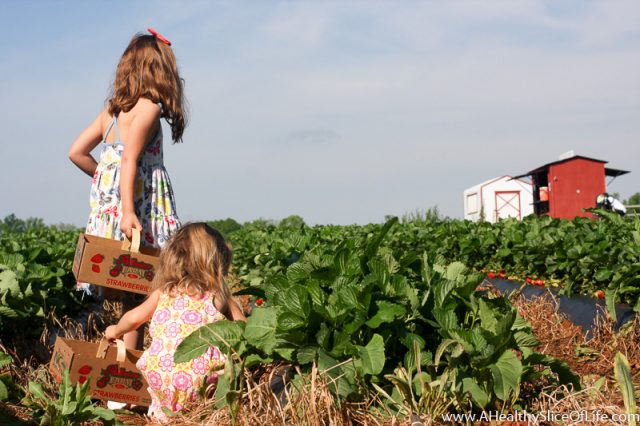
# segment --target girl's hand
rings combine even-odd
[[[105,331],[104,336],[107,340],[112,341],[116,340],[117,339],[122,336],[117,331],[117,326],[115,325],[110,325]]]
[[[121,231],[125,234],[127,238],[131,239],[131,228],[135,228],[141,231],[143,228],[135,213],[124,213],[120,222],[120,227]]]

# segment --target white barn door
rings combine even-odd
[[[521,214],[520,191],[495,191],[495,204],[496,208],[495,213],[495,220],[496,222],[504,218],[513,217],[521,219]]]

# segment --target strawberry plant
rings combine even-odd
[[[78,233],[74,230],[64,230],[54,227],[46,227],[39,221],[29,220],[23,221],[10,216],[0,222],[0,338],[11,338],[18,329],[23,334],[25,329],[39,334],[39,328],[33,320],[39,318],[44,325],[44,317],[49,310],[55,309],[60,313],[73,312],[80,306],[80,302],[74,291],[75,283],[71,270],[76,241]],[[28,323],[29,327],[23,327]]]
[[[40,384],[33,382],[29,382],[27,395],[23,400],[23,405],[30,408],[33,413],[33,418],[39,419],[42,426],[71,426],[91,422],[100,421],[104,426],[115,425],[122,425],[112,410],[96,406],[92,401],[88,393],[89,387],[88,381],[83,384],[78,384],[74,387],[70,382],[68,371],[65,371],[59,389],[57,398],[49,397]]]
[[[531,350],[537,343],[530,329],[507,300],[475,292],[483,276],[471,272],[458,261],[445,266],[441,257],[433,264],[427,254],[392,249],[384,244],[396,222],[391,220],[374,232],[355,238],[347,238],[312,247],[296,261],[286,266],[286,252],[279,258],[271,258],[266,264],[276,267],[264,271],[264,280],[249,288],[247,292],[263,294],[269,306],[254,310],[247,323],[217,323],[201,328],[182,342],[175,357],[175,362],[185,362],[203,353],[209,345],[219,346],[241,359],[247,368],[255,363],[278,360],[296,364],[305,372],[314,364],[332,378],[332,389],[341,399],[356,400],[362,398],[371,384],[384,388],[390,384],[383,379],[401,365],[407,368],[413,361],[410,352],[416,346],[421,354],[422,370],[431,381],[446,378],[445,392],[461,407],[470,404],[484,408],[513,403],[517,399],[521,383],[554,371],[562,383],[571,382],[578,388],[578,381],[565,365]]]

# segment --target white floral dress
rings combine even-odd
[[[143,228],[141,244],[153,247],[162,247],[168,239],[181,225],[176,212],[175,201],[169,177],[163,163],[162,133],[161,126],[157,133],[144,149],[138,161],[136,178],[134,185],[134,205],[136,214]],[[106,131],[103,140],[103,147],[97,167],[93,177],[90,198],[91,211],[86,229],[86,234],[119,240],[125,239],[120,228],[122,205],[120,193],[120,180],[121,162],[124,146],[119,136],[117,117],[114,117]],[[85,283],[78,283],[78,287],[91,295],[91,286]],[[116,141],[107,143],[106,138],[113,126]]]

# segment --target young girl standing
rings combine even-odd
[[[92,178],[90,201],[91,211],[86,229],[87,234],[118,240],[131,236],[132,228],[140,229],[142,245],[162,247],[166,241],[180,226],[170,181],[163,163],[161,117],[170,124],[173,142],[181,142],[186,123],[182,83],[170,42],[150,28],[150,34],[135,35],[122,55],[117,67],[112,94],[105,108],[98,116],[78,137],[69,150],[70,160]],[[125,312],[137,303],[130,293],[100,288],[100,296],[122,298]],[[143,333],[133,330],[124,337],[127,348],[141,348]],[[104,145],[98,163],[90,153],[99,143]],[[78,283],[78,287],[90,293],[92,289],[88,284]]]
[[[224,367],[225,358],[216,347],[210,347],[205,354],[187,363],[174,364],[173,358],[177,347],[184,338],[203,325],[224,319],[235,320],[246,320],[242,311],[233,299],[224,280],[231,263],[232,253],[221,234],[204,223],[193,223],[184,226],[173,235],[160,254],[160,266],[155,281],[158,288],[138,307],[126,313],[116,325],[109,326],[105,332],[106,339],[113,340],[151,320],[150,328],[151,344],[138,361],[137,366],[147,380],[152,401],[149,411],[150,415],[161,421],[167,420],[162,407],[175,412],[180,411],[186,403],[196,400],[200,390],[209,380],[217,378],[217,371]]]

